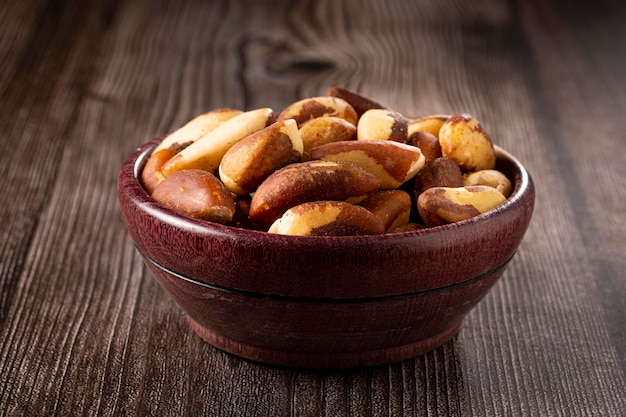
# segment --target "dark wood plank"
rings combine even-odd
[[[0,175],[0,393],[0,415],[236,415],[429,416],[452,415],[626,415],[626,334],[625,329],[626,177],[623,141],[626,80],[626,7],[614,0],[595,2],[456,2],[298,2],[40,1],[35,0],[0,4]],[[520,158],[536,179],[537,201],[535,216],[522,246],[500,282],[469,316],[455,340],[425,355],[392,366],[339,372],[316,372],[271,367],[239,359],[207,345],[190,331],[178,307],[165,295],[142,264],[120,219],[115,190],[118,167],[135,147],[209,109],[219,107],[253,108],[267,105],[279,109],[298,98],[320,94],[331,84],[356,89],[410,116],[467,111],[482,120],[496,142]]]

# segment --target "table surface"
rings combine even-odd
[[[139,1],[19,0],[0,3],[0,201],[0,415],[5,416],[83,415],[386,416],[626,416],[626,146],[626,8],[620,0],[577,1],[315,1]],[[116,184],[120,165],[132,151],[149,139],[179,126],[197,114],[218,107],[279,109],[298,99],[320,94],[333,85],[356,90],[410,117],[439,113],[469,112],[483,122],[496,143],[518,157],[530,170],[538,190],[534,218],[515,258],[499,282],[464,321],[461,331],[451,342],[423,356],[388,366],[337,372],[317,372],[272,367],[250,362],[217,350],[191,332],[180,310],[149,274],[124,227],[117,201]]]

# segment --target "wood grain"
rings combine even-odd
[[[27,0],[0,3],[0,242],[0,416],[62,415],[405,416],[626,416],[626,257],[626,157],[623,143],[626,102],[626,6],[615,0],[588,2],[539,1],[302,1],[130,1]],[[320,94],[331,84],[354,89],[410,116],[458,112],[472,113],[488,128],[495,142],[518,157],[532,173],[538,190],[535,215],[521,248],[500,282],[469,316],[456,339],[431,353],[391,366],[342,372],[315,372],[271,367],[242,360],[210,347],[190,331],[178,307],[161,290],[144,267],[121,221],[115,189],[120,164],[137,146],[211,108],[283,107],[299,98]]]

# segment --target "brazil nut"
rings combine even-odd
[[[177,129],[169,135],[154,148],[153,153],[157,152],[161,150],[182,144],[195,142],[224,122],[242,113],[242,111],[234,109],[216,109],[200,115],[188,122],[183,126]]]
[[[278,115],[277,120],[295,119],[299,128],[306,122],[317,117],[328,116],[333,116],[342,118],[355,125],[356,125],[358,117],[356,112],[352,106],[347,102],[340,98],[328,96],[318,96],[300,100],[289,105]]]
[[[360,94],[342,87],[329,87],[324,95],[340,98],[349,103],[355,110],[359,119],[367,110],[376,109],[384,109],[385,106],[371,99]]]
[[[269,233],[304,236],[344,236],[380,234],[385,233],[385,228],[381,221],[374,214],[362,207],[344,202],[336,201],[315,201],[294,206],[288,210],[269,227]]]
[[[355,165],[341,162],[312,160],[288,165],[275,172],[262,182],[252,197],[250,208],[250,216],[253,221],[263,225],[269,225],[291,207],[307,202],[326,200],[347,201],[351,203],[359,202],[378,190],[380,182],[376,176]]]
[[[473,171],[487,169],[493,169],[495,165],[496,157],[492,141],[487,133],[478,120],[471,116],[466,114],[457,114],[448,118],[439,131],[439,139],[443,155],[455,160],[464,171]]]
[[[189,169],[201,169],[209,172],[215,173],[225,153],[236,143],[251,134],[265,127],[274,122],[274,114],[271,108],[261,108],[239,114],[222,123],[204,136],[178,153],[163,165],[162,174],[166,177],[177,171]]]
[[[162,173],[162,168],[164,164],[176,154],[171,148],[164,148],[151,154],[145,165],[141,175],[142,184],[148,193],[151,194],[159,183],[165,179],[164,175]]]
[[[482,170],[468,173],[463,176],[463,185],[467,186],[474,185],[485,185],[493,187],[499,190],[507,198],[511,195],[513,187],[511,181],[501,172],[497,170]]]
[[[425,163],[425,159],[419,148],[393,141],[371,140],[358,140],[356,141],[345,141],[331,143],[317,147],[311,150],[311,159],[344,162],[356,165],[373,174],[379,179],[381,188],[390,189],[398,187],[415,176]]]
[[[416,132],[421,131],[427,132],[438,138],[439,138],[439,133],[441,128],[445,122],[449,117],[448,115],[431,115],[408,121],[407,128],[407,132],[408,138]]]
[[[424,155],[426,162],[430,161],[442,156],[441,146],[437,137],[431,133],[424,131],[417,131],[410,135],[407,141],[408,144],[418,147]]]
[[[303,145],[302,161],[310,160],[310,151],[314,148],[328,143],[335,142],[346,141],[354,139],[356,135],[356,126],[345,119],[333,116],[322,116],[304,123],[299,130]]]
[[[384,225],[385,231],[389,231],[394,229],[409,222],[410,215],[412,204],[411,196],[407,192],[400,190],[382,190],[375,193],[360,204],[363,207],[374,214]]]
[[[461,169],[455,161],[446,157],[441,157],[425,163],[424,167],[418,172],[413,181],[413,192],[417,196],[429,188],[438,187],[459,187],[463,186],[463,175]]]
[[[278,121],[265,128],[253,133],[235,144],[224,155],[219,166],[219,176],[229,190],[239,195],[248,194],[257,188],[260,183],[273,172],[282,167],[300,160],[303,149],[302,139],[293,118],[282,121]]]
[[[495,208],[506,201],[506,197],[499,191],[492,187],[486,186],[469,186],[456,188],[440,187],[434,187],[427,190],[420,194],[417,202],[419,213],[426,226],[431,227],[468,219]]]
[[[402,143],[406,143],[407,139],[407,119],[399,113],[390,110],[382,109],[372,109],[365,112],[359,119],[357,126],[357,136],[358,140],[388,140]]]
[[[207,171],[191,169],[177,172],[169,176],[159,183],[152,194],[153,198],[168,208],[192,217],[219,223],[226,223],[232,220],[235,210],[235,204],[232,195],[225,187],[217,177]]]

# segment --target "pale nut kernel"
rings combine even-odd
[[[184,125],[173,132],[165,138],[162,142],[158,144],[152,152],[155,153],[163,149],[169,148],[178,144],[182,144],[190,142],[194,142],[198,140],[209,132],[217,127],[224,122],[242,113],[242,111],[233,109],[215,109],[200,115],[191,120]]]
[[[275,121],[272,109],[268,108],[261,108],[242,113],[227,120],[181,151],[163,165],[162,174],[166,177],[178,171],[188,169],[201,169],[213,173],[217,170],[224,154],[236,143],[251,134],[267,126]]]
[[[365,96],[342,87],[329,87],[324,95],[340,98],[348,102],[355,110],[359,119],[362,114],[371,109],[384,109],[385,106]]]
[[[162,180],[151,195],[156,201],[173,210],[192,217],[219,223],[226,223],[232,220],[235,210],[235,204],[231,193],[225,187],[217,177],[207,171],[191,169],[177,172]]]
[[[364,208],[344,202],[334,201],[315,201],[301,204],[293,207],[288,210],[270,226],[268,232],[277,234],[301,236],[347,236],[380,234],[384,233],[385,229],[381,221],[373,214]]]
[[[263,225],[268,226],[290,208],[306,202],[326,200],[345,201],[352,203],[358,203],[379,189],[378,177],[352,164],[329,161],[307,161],[286,166],[275,172],[262,182],[253,195],[250,208],[250,216],[253,221]]]
[[[411,196],[406,192],[401,190],[381,190],[364,200],[360,205],[372,213],[382,221],[386,231],[390,231],[409,222],[410,215],[412,204]]]
[[[353,107],[346,101],[340,98],[328,96],[319,96],[304,99],[293,103],[288,106],[277,117],[277,121],[289,119],[295,119],[299,128],[306,122],[317,117],[328,116],[332,116],[339,117],[346,120],[356,126],[358,118],[357,114]]]
[[[493,187],[485,186],[469,186],[456,188],[438,187],[430,188],[419,195],[417,203],[419,214],[427,227],[431,227],[465,220],[486,212],[498,206],[506,201],[506,197],[499,191]]]
[[[245,195],[257,188],[259,184],[273,172],[282,167],[292,163],[299,162],[303,151],[303,144],[296,123],[292,118],[282,121],[278,121],[265,128],[253,133],[235,144],[225,153],[219,166],[219,177],[229,190],[239,195]]]
[[[484,185],[493,187],[500,191],[507,198],[511,195],[513,188],[511,181],[501,172],[497,170],[482,170],[468,173],[463,176],[463,186]]]
[[[406,143],[407,139],[407,119],[399,113],[390,110],[382,109],[372,109],[365,112],[360,118],[357,125],[357,140],[388,140],[402,143]]]
[[[424,165],[425,159],[419,148],[405,144],[392,141],[372,140],[358,140],[356,141],[345,141],[326,144],[315,148],[311,150],[311,158],[330,161],[344,162],[354,164],[375,175],[380,180],[380,189],[392,189],[398,187],[415,176]]]
[[[444,123],[449,117],[448,115],[431,115],[408,121],[407,132],[407,137],[409,137],[415,133],[415,132],[422,131],[428,132],[438,138],[439,138],[439,132]]]
[[[299,130],[303,145],[303,150],[302,161],[310,160],[310,151],[314,148],[329,143],[354,139],[356,135],[356,126],[344,119],[332,116],[323,116],[311,120],[303,124]]]
[[[442,150],[442,154],[455,160],[464,171],[473,171],[485,169],[492,169],[495,167],[496,157],[492,141],[487,133],[477,119],[469,115],[463,114],[458,114],[450,117],[442,126],[439,133],[439,139]]]
[[[418,147],[424,155],[426,162],[433,160],[442,156],[441,146],[437,137],[430,133],[425,131],[417,131],[408,137],[407,144]]]

